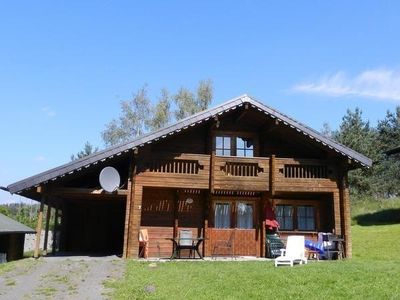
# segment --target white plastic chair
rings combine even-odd
[[[281,249],[281,255],[275,259],[275,268],[279,265],[288,265],[293,266],[295,262],[301,264],[303,263],[307,264],[307,258],[305,257],[304,236],[288,236],[287,240],[286,249]]]

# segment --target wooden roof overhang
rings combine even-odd
[[[57,183],[64,179],[81,174],[100,165],[104,165],[122,157],[126,158],[134,151],[149,144],[161,141],[181,132],[200,125],[210,121],[216,122],[220,116],[238,109],[242,107],[251,108],[274,120],[275,124],[289,128],[313,142],[333,152],[347,160],[349,169],[360,167],[370,167],[372,163],[371,159],[325,136],[305,125],[287,116],[272,108],[267,106],[247,95],[242,95],[213,108],[198,113],[159,130],[142,136],[133,140],[95,153],[83,158],[60,166],[11,184],[4,189],[11,193],[15,193],[23,195],[33,199],[37,199],[36,188],[41,185],[46,185],[50,183]],[[244,116],[245,112],[238,114],[238,121]]]

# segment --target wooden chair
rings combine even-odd
[[[232,257],[234,257],[234,246],[235,232],[236,231],[232,230],[230,236],[228,240],[219,240],[215,241],[212,253],[212,257],[214,258],[219,255],[226,255],[226,253]]]
[[[149,240],[148,231],[147,229],[141,229],[139,233],[139,257],[148,258],[148,244]]]

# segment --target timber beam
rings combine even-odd
[[[248,111],[249,106],[248,103],[246,103],[243,110],[241,111],[235,119],[234,122],[235,124],[239,123],[241,119],[243,119],[245,115],[246,115],[249,110]]]
[[[49,189],[49,193],[53,195],[96,195],[115,196],[113,195],[120,196],[127,196],[128,194],[128,190],[126,189],[119,189],[114,192],[110,193],[103,190],[104,189],[86,188],[81,188],[59,187],[54,187]]]

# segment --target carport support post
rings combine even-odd
[[[51,214],[51,208],[48,204],[47,206],[46,215],[45,231],[44,242],[43,251],[44,255],[47,255],[48,245],[48,239],[49,225]]]
[[[36,237],[34,253],[34,258],[38,258],[39,256],[40,239],[41,235],[42,225],[43,214],[44,204],[44,196],[42,195],[40,206],[38,214],[38,219],[36,229]]]
[[[58,226],[58,218],[59,212],[58,203],[55,208],[54,219],[54,224],[53,233],[52,238],[53,236],[52,245],[52,254],[54,255],[56,251],[56,242]]]

